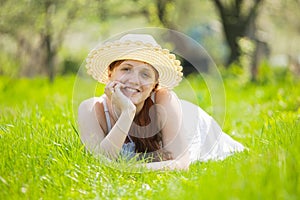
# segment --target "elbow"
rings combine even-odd
[[[99,146],[99,153],[100,153],[106,157],[112,160],[116,160],[119,157],[120,149],[117,148],[108,141],[106,140],[102,140],[102,141]]]
[[[109,146],[102,141],[100,144],[92,144],[85,142],[84,141],[85,147],[85,149],[89,152],[96,157],[103,158],[105,158],[109,160],[116,160],[119,156],[119,151],[116,149]]]
[[[188,170],[191,163],[190,156],[189,158],[189,153],[187,152],[186,151],[183,155],[177,158],[176,159],[176,168],[182,170]]]
[[[191,163],[189,160],[187,163],[186,161],[183,165],[182,163],[182,169],[184,170],[188,170]]]
[[[188,170],[190,165],[190,161],[177,161],[176,164],[176,169],[181,170]]]

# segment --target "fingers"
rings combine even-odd
[[[111,97],[114,91],[114,87],[115,83],[113,82],[109,82],[106,86],[104,92],[109,99],[111,99]]]
[[[124,88],[125,86],[125,85],[121,83],[117,83],[114,87],[114,88],[113,92],[116,97],[124,99],[125,98],[127,98],[123,93],[121,90],[121,88]]]
[[[120,84],[116,84],[114,88],[114,91],[117,92],[122,92],[120,90],[122,85]]]
[[[123,87],[124,87],[126,86],[122,83],[117,81],[112,81],[110,82],[106,85],[105,90],[104,92],[109,99],[111,99],[111,97],[116,90],[117,88],[118,92],[122,92],[119,90]]]

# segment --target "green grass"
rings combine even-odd
[[[226,92],[226,116],[223,129],[233,137],[247,146],[249,151],[234,155],[222,161],[192,164],[189,171],[168,171],[135,173],[122,170],[129,166],[116,167],[105,164],[85,151],[75,130],[76,126],[73,114],[73,106],[72,101],[74,77],[58,77],[53,85],[49,85],[46,79],[41,78],[16,80],[1,76],[0,84],[0,199],[300,199],[300,191],[300,81],[291,78],[270,80],[263,84],[241,83],[237,77],[227,77],[224,81]],[[202,81],[193,76],[188,79],[194,88],[199,104],[205,109],[210,110],[209,94]]]

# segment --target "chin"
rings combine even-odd
[[[130,96],[132,97],[128,97],[134,105],[138,105],[142,103],[144,103],[144,101],[148,98],[146,97],[147,98],[136,96]]]
[[[144,95],[146,94],[140,93],[134,93],[136,94],[129,93],[126,91],[122,91],[124,95],[128,97],[134,105],[137,105],[142,103],[146,100],[148,96]]]
[[[137,105],[141,103],[142,101],[141,100],[134,97],[129,97],[129,98],[134,105]]]

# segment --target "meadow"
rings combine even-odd
[[[226,112],[223,130],[249,148],[249,151],[236,154],[222,161],[197,162],[192,164],[188,171],[153,171],[135,172],[123,170],[119,168],[105,164],[101,160],[86,152],[78,136],[72,99],[75,76],[57,77],[53,84],[49,84],[46,78],[35,78],[31,79],[21,78],[0,77],[0,199],[175,199],[300,199],[300,79],[288,73],[282,73],[258,83],[243,82],[240,77],[224,74],[223,78],[226,97]],[[195,91],[200,106],[209,111],[209,95],[204,88],[203,83],[198,76],[192,76],[188,78]],[[180,93],[183,89],[179,87],[176,92]]]

